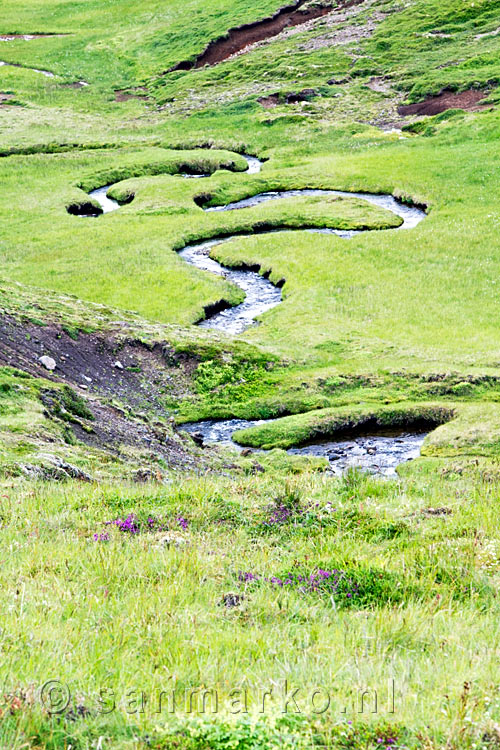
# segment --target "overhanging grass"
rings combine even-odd
[[[388,406],[347,408],[318,410],[304,414],[287,417],[237,432],[234,436],[235,441],[242,445],[265,449],[280,448],[288,448],[321,439],[341,437],[343,434],[355,431],[377,432],[387,428],[394,428],[431,430],[454,417],[454,406],[435,404],[402,404]]]

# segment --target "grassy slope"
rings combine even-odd
[[[72,36],[0,44],[0,59],[55,72],[54,80],[21,68],[0,66],[0,91],[12,93],[14,104],[0,107],[0,151],[42,151],[0,159],[2,191],[2,308],[29,318],[58,318],[66,324],[106,328],[125,318],[143,338],[175,340],[180,348],[204,352],[193,395],[177,406],[180,417],[203,415],[269,416],[336,406],[333,415],[379,410],[404,412],[409,401],[418,413],[429,400],[460,415],[429,438],[424,459],[405,469],[399,482],[382,482],[351,476],[341,481],[310,473],[290,481],[285,453],[261,459],[267,473],[254,477],[253,459],[241,462],[235,477],[172,478],[172,484],[141,489],[124,484],[50,487],[10,477],[2,480],[0,530],[8,555],[2,570],[1,624],[2,676],[7,693],[1,706],[1,743],[10,748],[89,748],[101,738],[111,748],[204,748],[286,746],[289,731],[304,748],[315,742],[349,750],[385,746],[379,739],[396,738],[400,746],[452,749],[495,746],[500,718],[497,688],[499,538],[497,526],[498,376],[498,113],[438,118],[422,125],[422,135],[384,133],[371,124],[393,118],[397,102],[440,90],[499,83],[499,36],[483,36],[499,27],[499,2],[415,0],[403,8],[392,0],[377,7],[391,12],[364,41],[312,49],[329,31],[322,23],[209,70],[160,76],[171,64],[197,53],[229,27],[275,11],[281,3],[81,2],[2,2],[0,32],[69,31]],[[187,267],[171,250],[192,239],[250,227],[258,221],[381,221],[384,216],[351,203],[285,203],[232,214],[202,214],[191,199],[202,191],[223,203],[261,190],[306,186],[394,192],[430,204],[430,215],[415,231],[370,233],[349,241],[300,233],[237,240],[215,251],[222,260],[257,262],[285,279],[285,301],[243,338],[287,358],[288,366],[267,372],[253,351],[211,333],[161,325],[194,321],[208,302],[237,295],[227,284]],[[239,719],[218,714],[219,731],[207,726],[196,733],[186,717],[176,738],[172,718],[121,710],[105,718],[94,713],[99,688],[158,690],[171,682],[184,686],[258,687],[286,678],[305,689],[334,686],[336,708],[325,716],[288,718],[287,726],[275,729],[269,715],[284,719],[276,705],[256,728],[223,729]],[[9,388],[18,376],[2,372],[0,422],[3,461],[31,454],[44,440],[94,469],[100,459],[78,446],[65,449],[58,431],[45,420],[35,393]],[[206,181],[190,181],[166,174],[180,155],[164,147],[210,145],[270,157],[260,176],[218,172]],[[361,586],[357,600],[277,589],[263,581],[242,586],[237,571],[281,577],[294,568],[304,573],[336,567]],[[124,180],[116,194],[134,190],[137,199],[114,215],[91,221],[67,216],[64,206],[107,178]],[[29,686],[53,677],[68,682],[86,720],[52,719],[32,701]],[[130,512],[161,517],[177,536],[180,516],[189,520],[183,543],[157,548],[160,533],[128,536],[102,523]],[[388,677],[396,680],[396,714],[369,716],[367,731],[356,710],[339,713],[366,686],[385,692]],[[316,86],[319,96],[308,104],[265,111],[254,101],[260,93]],[[317,428],[322,412],[275,425],[288,439],[307,424]],[[146,85],[149,99],[115,102],[115,89]],[[218,164],[238,157],[204,152],[188,155],[192,165]],[[243,606],[232,610],[217,605],[228,591],[245,595]],[[284,522],[268,525],[271,503],[290,508]],[[392,90],[381,94],[366,87],[373,75],[387,78]],[[101,304],[102,308],[57,296],[62,290]],[[354,24],[366,24],[375,10],[367,6]],[[326,86],[329,78],[349,75],[346,85]],[[44,288],[42,292],[12,285],[12,279]],[[92,535],[110,530],[110,542],[95,542]],[[64,85],[81,79],[91,86],[75,90]],[[108,146],[87,152],[70,144]],[[65,154],[47,154],[65,143]]]

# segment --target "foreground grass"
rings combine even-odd
[[[203,710],[186,711],[182,695],[195,688],[216,689],[220,695],[219,714],[207,706],[205,718],[239,723],[246,715],[230,709],[229,692],[237,688],[248,691],[249,711],[257,716],[261,690],[274,691],[262,717],[269,723],[263,746],[272,741],[271,718],[284,717],[281,691],[284,681],[300,690],[285,716],[298,722],[294,734],[298,744],[315,733],[320,744],[351,720],[369,722],[375,745],[378,726],[387,723],[406,746],[417,747],[428,736],[428,746],[467,747],[499,719],[496,690],[497,602],[500,544],[496,520],[497,477],[480,468],[462,462],[461,473],[440,474],[440,464],[420,462],[403,480],[387,482],[350,475],[342,481],[307,474],[284,482],[284,476],[268,474],[266,478],[189,478],[164,486],[134,487],[120,484],[83,487],[69,483],[59,487],[19,482],[2,486],[2,540],[8,555],[1,570],[3,677],[5,688],[12,693],[9,726],[20,731],[13,748],[21,747],[31,732],[40,731],[39,746],[61,748],[69,736],[74,747],[87,747],[101,735],[107,748],[147,747],[147,734],[155,747],[171,747],[165,736],[175,724],[167,708],[159,714],[155,702],[161,691],[175,691],[179,701],[176,718],[185,729]],[[54,719],[41,709],[36,690],[50,678],[68,685],[72,698]],[[312,588],[307,584],[279,585],[289,574],[309,576],[320,569],[342,571],[341,586]],[[311,693],[321,687],[333,696],[328,712],[311,709]],[[334,747],[366,747],[361,735],[349,745],[335,739]],[[149,698],[143,712],[134,701],[142,693]],[[177,747],[191,747],[189,738],[180,734]],[[379,709],[373,714],[373,690],[379,694]],[[368,689],[364,711],[360,711],[359,696]],[[130,518],[122,528],[108,521]],[[394,707],[387,689],[394,679]],[[226,747],[213,736],[210,747]],[[115,701],[117,709],[102,715]],[[54,712],[60,708],[54,692]]]
[[[0,107],[1,312],[40,326],[55,320],[77,338],[95,330],[168,345],[195,361],[183,401],[165,399],[165,414],[181,420],[212,416],[287,417],[252,437],[283,446],[360,414],[419,414],[432,402],[432,412],[456,416],[429,437],[421,460],[402,469],[398,481],[383,482],[351,474],[339,481],[277,450],[266,456],[212,461],[226,476],[167,474],[165,484],[130,485],[125,480],[145,453],[117,462],[71,441],[63,423],[46,417],[39,396],[46,384],[3,367],[0,373],[0,536],[4,553],[0,577],[0,747],[15,750],[249,749],[323,746],[352,750],[394,747],[456,750],[499,746],[498,589],[500,571],[498,433],[498,113],[448,113],[395,133],[389,131],[399,103],[447,88],[480,87],[493,106],[498,99],[498,1],[419,0],[365,4],[353,24],[354,42],[332,43],[327,20],[208,70],[163,74],[168,67],[199,52],[230,27],[276,11],[281,2],[152,2],[6,2],[1,6],[0,32],[67,32],[67,36],[1,43],[0,58],[22,67],[0,66],[0,90],[9,97]],[[376,231],[347,240],[289,231],[235,240],[212,251],[222,262],[259,264],[276,281],[285,277],[284,300],[240,341],[186,326],[203,316],[204,306],[221,299],[238,302],[240,293],[224,281],[189,268],[174,252],[189,241],[268,228],[393,226],[392,218],[355,201],[286,201],[232,213],[204,213],[197,203],[222,204],[269,189],[330,188],[391,193],[428,206],[428,218],[411,232]],[[22,461],[38,462],[49,449],[88,469],[97,480],[89,484],[29,482],[13,475]],[[114,215],[94,220],[68,216],[66,206],[86,200],[86,190],[116,181],[115,198],[136,197]],[[158,711],[158,693],[217,689],[220,709]],[[262,94],[307,88],[316,89],[311,101],[264,111],[256,99]],[[242,151],[267,159],[260,175],[245,175]],[[248,690],[248,716],[228,700],[232,689]],[[296,703],[283,713],[283,682],[300,690]],[[69,686],[68,703],[58,687],[40,696],[40,687],[51,679]],[[214,175],[200,182],[175,176],[186,168]],[[324,713],[310,699],[320,688],[332,698]],[[273,690],[263,713],[258,712],[263,690]],[[117,88],[142,98],[116,101]],[[384,91],[370,89],[373,76],[383,79]],[[52,79],[28,68],[51,70]]]

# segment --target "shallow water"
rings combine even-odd
[[[212,248],[237,238],[253,235],[235,235],[226,237],[191,244],[182,249],[179,254],[186,262],[202,270],[208,271],[225,278],[239,287],[245,292],[245,299],[241,304],[210,315],[197,324],[202,327],[218,329],[232,335],[238,335],[257,323],[256,318],[282,302],[282,293],[280,289],[254,270],[232,269],[224,266],[209,256]],[[422,209],[404,204],[390,195],[377,195],[368,193],[331,190],[302,189],[300,190],[266,192],[222,206],[206,208],[206,212],[215,212],[239,210],[252,207],[268,201],[304,196],[336,196],[361,199],[395,214],[403,219],[403,223],[396,229],[411,229],[427,216]],[[98,201],[105,214],[119,209],[120,204],[107,196],[110,185],[93,190],[89,195]],[[321,229],[304,227],[301,231],[324,234],[333,234],[346,239],[370,230],[342,230],[325,228]],[[246,174],[255,174],[261,171],[262,162],[256,157],[243,155],[249,165]],[[202,178],[210,175],[193,175],[183,174],[184,178]]]
[[[234,239],[234,236],[222,239],[191,245],[180,253],[185,260],[193,265],[222,275],[246,291],[247,297],[242,304],[212,315],[198,324],[204,327],[220,329],[234,335],[240,334],[254,324],[256,317],[278,305],[282,299],[281,291],[266,279],[262,279],[255,271],[237,271],[226,268],[212,259],[209,269],[204,260],[213,247]],[[266,192],[222,206],[206,208],[206,212],[217,212],[239,210],[252,207],[269,201],[304,196],[335,196],[361,199],[395,214],[403,219],[403,223],[395,229],[412,229],[427,216],[422,209],[404,204],[390,195],[377,195],[366,193],[329,190],[301,189],[298,190]],[[303,228],[312,233],[331,234],[347,239],[370,230],[344,230],[325,228]],[[249,278],[245,285],[243,273]]]
[[[426,216],[425,212],[420,208],[407,205],[396,199],[391,195],[383,194],[379,195],[360,192],[351,192],[332,190],[306,189],[266,192],[222,206],[205,208],[206,212],[216,212],[238,210],[258,205],[273,200],[305,196],[333,196],[360,199],[389,211],[402,218],[404,223],[395,229],[411,229],[418,225]],[[310,229],[309,231],[314,232],[336,234],[343,237],[348,237],[362,232],[374,230],[352,230],[348,231],[325,228],[327,229]]]
[[[120,208],[120,204],[115,200],[107,196],[107,192],[113,185],[107,185],[92,191],[88,195],[93,198],[98,202],[102,209],[102,213],[109,213],[116,210]]]
[[[337,440],[325,440],[286,450],[288,454],[327,458],[330,465],[330,471],[339,476],[353,466],[371,473],[386,476],[395,476],[397,466],[418,457],[425,439],[428,433],[396,430],[386,430],[370,435],[361,434],[341,437]],[[248,420],[236,420],[207,421],[183,425],[182,428],[191,434],[202,433],[205,443],[231,446],[239,451],[244,449],[232,441],[232,435],[239,430],[267,423],[272,420],[247,421]]]
[[[34,72],[38,73],[47,77],[54,78],[55,74],[49,71],[38,69],[26,67],[21,65],[0,60],[0,66],[5,66],[21,68]]]
[[[227,332],[236,335],[242,332],[254,324],[255,317],[274,307],[281,302],[282,296],[281,290],[255,271],[229,269],[209,257],[210,249],[228,240],[212,240],[187,246],[178,253],[184,260],[200,269],[208,271],[224,277],[244,290],[246,296],[244,301],[238,306],[224,310],[198,323],[199,326],[209,328],[221,328]]]

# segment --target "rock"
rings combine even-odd
[[[17,465],[21,472],[28,478],[49,481],[62,481],[70,479],[76,479],[81,481],[92,482],[92,477],[84,472],[80,469],[52,455],[46,455],[39,457],[51,465],[47,466],[28,464],[19,464]]]
[[[123,370],[124,368],[123,364],[119,361],[118,360],[114,362],[113,367],[120,370]]]
[[[191,434],[192,439],[196,445],[200,447],[204,447],[204,437],[202,433],[200,432],[196,432]]]
[[[329,79],[327,82],[328,85],[340,85],[348,83],[350,79],[346,77],[334,78],[336,77]]]
[[[237,607],[241,605],[244,600],[244,596],[239,594],[232,593],[228,593],[223,596],[221,601],[219,602],[219,606],[224,606],[229,609]]]
[[[246,448],[240,452],[242,457],[247,457],[253,454],[253,450],[249,448]]]
[[[156,547],[158,548],[174,546],[178,548],[183,547],[189,545],[189,541],[180,535],[173,532],[171,532],[166,534],[158,540]]]
[[[265,469],[259,463],[255,462],[252,465],[251,473],[254,474],[260,473],[264,473]]]
[[[133,481],[139,483],[144,483],[152,481],[162,481],[163,477],[161,473],[147,467],[142,468],[134,472],[133,477]]]
[[[65,473],[69,478],[76,479],[83,481],[91,482],[93,481],[92,477],[79,468],[74,466],[55,456],[49,454],[39,456],[57,469]]]
[[[39,362],[48,370],[50,371],[54,371],[55,370],[57,366],[56,362],[52,357],[45,355],[44,355],[39,358]]]

